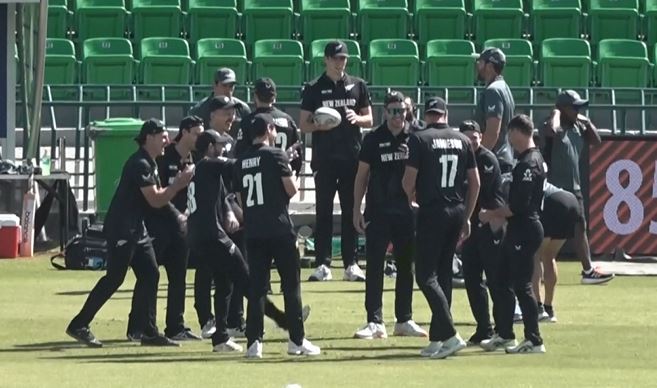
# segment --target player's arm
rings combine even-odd
[[[313,95],[312,85],[306,85],[302,93],[302,97],[299,120],[299,127],[302,133],[311,133],[317,131],[326,131],[332,129],[332,128],[317,125],[313,119],[313,112],[322,105]]]
[[[561,114],[558,109],[554,108],[552,111],[550,116],[544,125],[544,133],[545,137],[550,138],[554,137],[558,133],[563,131],[560,126],[561,120],[560,118]]]
[[[476,160],[473,149],[467,141],[468,145],[466,148],[466,161],[465,159],[467,187],[465,202],[465,218],[460,237],[462,241],[466,239],[470,236],[471,228],[470,220],[476,204],[480,189],[480,180]]]
[[[151,207],[160,208],[164,206],[175,197],[176,193],[187,186],[192,179],[194,170],[193,166],[188,166],[182,171],[178,173],[171,184],[165,188],[158,188],[154,177],[151,173],[150,168],[147,163],[140,163],[133,171],[133,177],[137,182],[145,199]]]
[[[366,225],[365,224],[361,208],[362,201],[367,189],[367,185],[369,180],[370,170],[370,166],[368,163],[361,160],[359,163],[354,184],[354,196],[353,219],[353,223],[355,228],[359,233],[364,234]]]
[[[591,121],[588,117],[582,115],[578,115],[578,120],[583,124],[585,129],[583,132],[583,137],[590,145],[595,146],[601,144],[601,138],[597,129],[595,125]]]
[[[409,204],[415,201],[416,183],[420,161],[421,144],[419,140],[415,135],[411,135],[408,139],[408,158],[406,161],[405,171],[402,180],[402,187],[408,198]]]
[[[373,125],[373,118],[371,106],[371,96],[366,84],[363,82],[359,83],[360,88],[359,99],[356,106],[355,111],[347,108],[345,108],[346,118],[351,124],[359,126],[361,128],[371,128]]]
[[[501,97],[497,91],[489,89],[484,90],[483,102],[486,115],[485,128],[482,139],[482,145],[490,150],[494,150],[494,148],[497,143],[501,129],[501,121],[503,114],[504,105]]]
[[[278,171],[280,175],[283,186],[289,198],[293,197],[297,194],[299,187],[290,167],[289,160],[285,152],[277,149],[277,152],[274,153],[274,158]]]
[[[488,222],[493,218],[509,218],[515,215],[524,214],[528,212],[533,192],[533,174],[529,165],[525,163],[516,166],[513,171],[513,179],[510,190],[508,204],[500,208],[493,210],[483,210],[480,213],[480,219],[484,222]],[[482,219],[482,213],[487,213]]]

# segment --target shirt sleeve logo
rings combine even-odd
[[[489,166],[484,164],[484,173],[492,173],[494,168],[494,166],[492,165]]]
[[[495,105],[491,105],[489,106],[488,107],[488,112],[495,112],[495,107],[496,109]]]
[[[350,91],[355,85],[356,84],[348,84],[350,85],[345,85],[345,89],[346,91]]]
[[[532,182],[533,180],[533,178],[531,170],[529,168],[524,172],[522,181],[525,182]]]

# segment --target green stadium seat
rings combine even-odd
[[[533,0],[531,14],[534,42],[539,43],[545,39],[554,38],[581,38],[581,7],[580,0]]]
[[[128,13],[125,7],[124,0],[77,0],[75,16],[76,24],[77,37],[80,42],[83,42],[90,38],[109,37],[116,37],[120,38],[124,37],[127,27],[128,17]]]
[[[65,38],[67,34],[69,18],[71,14],[67,8],[66,4],[66,0],[50,0],[48,6],[48,15],[47,36],[50,38]]]
[[[242,41],[235,39],[224,39],[206,38],[197,41],[196,81],[198,84],[211,85],[214,81],[214,76],[217,69],[223,67],[228,67],[235,71],[238,83],[242,85],[246,84],[248,73],[248,66],[245,46]]]
[[[301,20],[303,40],[308,43],[318,39],[337,38],[344,39],[350,37],[351,29],[351,21],[352,17],[350,9],[349,0],[302,0],[300,16]]]
[[[83,54],[81,73],[81,81],[86,84],[97,85],[132,85],[135,79],[135,72],[136,62],[133,56],[132,46],[129,40],[122,38],[93,38],[84,41],[82,50]],[[111,95],[111,100],[122,99],[129,99],[131,95],[131,91],[129,87],[124,88],[113,88]],[[102,99],[106,99],[106,91],[101,89],[88,92],[90,98]]]
[[[179,38],[162,38],[152,37],[150,38],[144,38],[141,42],[141,59],[140,66],[139,83],[147,85],[190,85],[192,78],[192,62],[187,41]],[[166,99],[173,99],[180,98],[184,95],[181,91],[175,90],[171,90],[167,92]],[[153,96],[153,94],[148,94],[148,96]],[[159,97],[159,90],[157,94]]]
[[[327,43],[334,39],[324,39],[322,40],[316,40],[311,43],[310,56],[310,62],[308,79],[310,80],[318,77],[325,71],[324,56],[324,50]],[[361,52],[360,47],[357,41],[344,39],[343,42],[347,45],[349,52],[349,59],[348,59],[346,72],[351,75],[363,78],[363,64],[361,58]]]
[[[408,22],[409,16],[406,0],[359,0],[358,22],[361,44],[366,45],[371,41],[377,39],[404,39],[408,37]]]
[[[484,42],[484,48],[495,47],[500,49],[505,53],[507,61],[504,70],[504,78],[510,86],[525,87],[532,86],[534,77],[533,72],[534,63],[533,62],[533,51],[531,42],[523,39],[494,39]]]
[[[194,43],[203,38],[235,38],[238,31],[239,21],[236,2],[235,0],[189,0],[189,4],[188,17],[189,25],[188,29],[190,42]]]
[[[523,22],[524,17],[522,0],[475,0],[473,13],[475,40],[477,45],[482,45],[486,40],[504,38],[522,38]]]
[[[657,42],[657,0],[646,0],[645,3],[645,14],[644,12],[645,27],[644,29],[648,47],[653,47]]]
[[[134,43],[141,42],[143,38],[152,37],[179,37],[182,29],[182,14],[180,0],[133,0],[132,17],[133,23]]]
[[[590,0],[589,21],[589,30],[591,42],[595,44],[604,39],[637,39],[639,17],[637,0]]]
[[[438,39],[464,39],[466,34],[467,17],[463,0],[416,0],[415,11],[415,30],[420,47],[424,46],[428,41]]]
[[[278,86],[289,87],[295,87],[287,90],[282,89],[278,91],[278,101],[298,101],[300,97],[300,90],[305,78],[305,67],[303,46],[300,41],[277,39],[267,39],[255,42],[254,47],[254,54],[252,60],[253,75],[254,79],[262,77],[271,77]]]
[[[244,38],[248,47],[258,40],[267,39],[291,39],[294,32],[294,22],[293,5],[291,0],[244,0],[243,23]]]
[[[75,49],[72,41],[66,39],[52,38],[48,38],[46,42],[45,69],[44,84],[57,85],[65,85],[77,83],[77,68],[78,66],[75,53]]]
[[[543,40],[541,48],[540,63],[543,86],[550,87],[583,88],[590,86],[591,74],[591,50],[588,41],[580,39],[566,38],[554,38]]]
[[[647,55],[647,49],[645,43],[634,40],[612,39],[599,41],[598,50],[598,73],[600,86],[605,87],[629,87],[644,88],[648,86],[649,82],[649,71],[650,65]]]
[[[410,86],[417,87],[420,78],[420,67],[419,54],[417,45],[414,41],[403,39],[378,39],[370,42],[369,48],[368,73],[369,79],[371,84],[377,86],[387,86],[391,87]]]
[[[476,51],[473,42],[466,40],[432,40],[427,43],[425,62],[425,78],[427,85],[432,86],[446,87],[453,86],[473,86],[475,82],[475,75],[476,71],[475,66],[476,59],[475,55]]]

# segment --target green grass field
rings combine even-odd
[[[322,347],[323,354],[316,358],[294,358],[286,355],[286,334],[267,321],[263,360],[247,361],[240,355],[219,355],[211,353],[210,341],[186,343],[180,348],[143,348],[124,339],[134,277],[130,274],[122,288],[100,313],[92,325],[92,330],[106,345],[101,349],[83,348],[63,333],[69,319],[76,313],[101,272],[54,271],[46,258],[30,260],[0,260],[0,387],[188,387],[282,387],[294,383],[307,387],[411,387],[446,386],[469,387],[628,387],[655,386],[657,382],[656,356],[657,352],[655,293],[657,278],[618,278],[606,286],[583,286],[579,284],[577,263],[563,263],[560,268],[562,276],[555,305],[559,323],[541,325],[548,354],[511,356],[500,353],[491,354],[472,348],[446,360],[430,360],[419,358],[419,350],[427,343],[424,339],[405,338],[369,341],[351,339],[355,329],[364,323],[364,285],[338,281],[302,284],[303,302],[312,305],[312,313],[306,324],[308,338]],[[464,290],[455,290],[453,315],[461,335],[467,339],[474,329]],[[385,280],[384,312],[389,333],[393,323],[393,280]],[[416,290],[414,302],[415,320],[427,327],[429,310],[423,296]],[[193,306],[190,270],[186,318],[195,331],[199,331]],[[159,323],[163,326],[165,299],[166,276],[162,270],[159,298]],[[522,336],[522,326],[516,326],[516,335]],[[275,295],[276,302],[282,305],[282,296]]]

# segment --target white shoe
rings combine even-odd
[[[246,358],[262,358],[262,352],[263,346],[261,342],[257,340],[249,346],[245,355]]]
[[[538,321],[541,322],[550,321],[550,317],[548,313],[543,310],[544,311],[539,311],[538,317]]]
[[[412,320],[400,323],[396,322],[393,334],[395,336],[420,337],[428,337],[428,333],[416,323]]]
[[[216,331],[216,325],[215,320],[214,318],[210,318],[202,328],[201,337],[205,339],[208,339],[212,337],[212,336]]]
[[[242,346],[229,339],[229,340],[223,343],[213,346],[213,352],[242,352],[243,350]]]
[[[546,348],[545,348],[544,344],[538,345],[534,345],[531,341],[526,339],[519,344],[514,346],[506,347],[505,349],[506,353],[510,354],[533,353],[540,354],[546,352]]]
[[[388,338],[386,329],[384,325],[373,322],[369,322],[364,326],[357,331],[354,335],[355,338],[365,339]]]
[[[305,322],[308,318],[310,314],[311,310],[311,307],[308,305],[306,305],[302,307],[302,322]]]
[[[440,351],[441,347],[442,349],[443,342],[439,341],[431,341],[428,346],[421,350],[420,355],[423,357],[430,357],[434,354]]]
[[[365,275],[365,274],[362,270],[358,265],[359,264],[354,263],[346,268],[344,272],[343,280],[348,281],[365,281],[366,276]]]
[[[288,355],[300,355],[315,356],[321,354],[321,349],[317,346],[313,345],[311,342],[304,338],[301,345],[297,345],[289,339],[288,342]]]
[[[513,317],[514,322],[521,322],[523,319],[522,311],[521,310],[519,304],[516,299],[516,301],[514,313],[514,319]]]
[[[245,332],[245,328],[241,328],[237,327],[239,328],[228,328],[227,331],[228,336],[232,337],[233,338],[245,338],[246,336]]]
[[[514,339],[505,339],[501,337],[497,334],[494,334],[492,338],[485,340],[481,341],[480,347],[486,351],[494,351],[500,349],[504,349],[504,348],[517,346],[517,341]]]
[[[332,280],[332,274],[330,269],[328,266],[321,264],[323,265],[318,266],[314,272],[310,276],[308,280],[309,281],[327,281]]]
[[[431,358],[438,359],[443,359],[454,354],[463,349],[468,345],[466,343],[457,332],[454,336],[443,342],[443,344],[439,351],[431,355]]]

